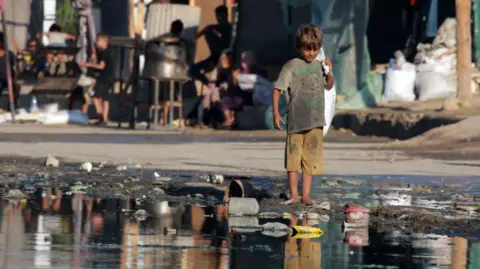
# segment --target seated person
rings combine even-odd
[[[233,53],[229,48],[221,55],[219,63],[216,83],[210,86],[210,90],[208,93],[204,93],[204,106],[206,101],[214,102],[215,95],[219,94],[220,99],[218,103],[220,109],[223,115],[224,121],[220,128],[231,128],[235,122],[235,111],[239,109],[243,106],[244,99],[242,91],[237,85],[236,78],[240,72],[240,70],[234,70],[234,62]],[[204,114],[212,112],[212,107],[204,107],[205,111]]]
[[[20,50],[16,41],[15,39],[14,41],[14,45],[17,52],[17,60],[22,63],[21,71],[33,71],[37,68],[37,64],[40,59],[40,53],[38,48],[38,44],[36,39],[30,39],[27,44],[27,48],[23,50]]]
[[[48,40],[48,47],[66,47],[67,45],[66,41],[69,40],[75,40],[76,38],[75,36],[64,32],[62,32],[62,27],[57,24],[52,24],[48,32],[39,33],[38,38],[40,38],[43,36],[47,36]]]
[[[66,58],[64,54],[60,54],[56,56],[52,53],[48,52],[46,56],[42,65],[43,66],[42,70],[38,70],[42,72],[44,77],[50,77],[63,76],[67,74],[67,63],[65,58]]]
[[[217,21],[217,24],[208,25],[197,34],[197,39],[205,35],[206,42],[210,50],[210,56],[206,59],[194,64],[190,68],[190,75],[195,79],[200,81],[205,85],[209,84],[208,78],[204,75],[213,70],[219,59],[223,50],[227,49],[230,45],[232,33],[232,27],[228,19],[228,9],[224,4],[215,8],[215,13]]]
[[[44,35],[48,37],[48,43],[47,47],[67,47],[67,41],[71,40],[75,40],[76,38],[75,36],[64,32],[62,32],[62,28],[57,24],[52,24],[50,28],[49,27],[49,32],[44,33],[40,33],[39,36],[40,37]],[[63,51],[59,51],[61,52],[54,53],[55,64],[50,66],[49,72],[51,76],[54,73],[56,75],[65,75],[67,72],[67,58]],[[47,62],[50,63],[51,61],[51,55],[47,55]],[[52,72],[54,68],[57,69],[56,73]]]
[[[255,55],[253,52],[249,51],[244,51],[241,55],[241,61],[240,74],[253,74],[261,76],[265,78],[268,78],[268,74],[267,74],[266,70],[263,69],[257,66]],[[246,91],[244,90],[243,89],[242,93],[244,100],[244,105],[253,105],[253,100],[252,96],[253,94],[251,90]]]

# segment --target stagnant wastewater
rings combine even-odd
[[[321,228],[325,234],[315,237],[270,236],[259,232],[229,228],[229,219],[223,207],[185,205],[164,201],[140,203],[134,200],[102,199],[91,199],[80,193],[58,197],[39,191],[28,200],[0,202],[0,268],[14,268],[246,268],[250,269],[283,268],[467,268],[480,268],[480,240],[476,238],[458,237],[430,234],[405,233],[395,228],[379,231],[372,228],[344,231],[340,222],[323,217],[313,221],[286,216],[276,219],[255,219],[260,225],[269,222],[279,222],[289,225],[308,225]],[[149,216],[139,216],[139,208],[145,208]]]

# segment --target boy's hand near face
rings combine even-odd
[[[332,89],[334,84],[334,79],[332,71],[333,66],[331,61],[329,59],[325,59],[323,62],[323,63],[328,69],[328,74],[326,74],[326,79],[327,83],[326,88],[328,90]]]

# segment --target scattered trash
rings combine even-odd
[[[44,112],[38,113],[38,116],[36,118],[36,122],[42,124],[48,125],[67,124],[71,124],[88,125],[88,118],[82,111],[76,110],[71,111],[64,110],[51,113],[53,112]]]
[[[85,171],[89,173],[92,171],[93,165],[89,162],[85,162],[81,164],[79,168],[80,171]]]
[[[173,228],[164,227],[164,234],[165,236],[170,235],[175,235],[177,234],[177,230]]]
[[[130,176],[128,179],[129,182],[139,182],[140,180],[140,178],[136,176]]]
[[[156,195],[161,195],[165,194],[165,191],[162,189],[158,187],[156,187],[153,189],[153,193]]]
[[[331,218],[327,215],[322,214],[322,215],[313,212],[309,212],[307,213],[303,213],[299,215],[300,220],[301,219],[305,218],[307,222],[307,225],[311,226],[315,226],[319,224],[321,222],[328,222],[330,219]]]
[[[269,219],[282,218],[282,215],[278,213],[274,212],[262,212],[259,214],[259,218],[265,219]]]
[[[293,236],[298,233],[301,234],[312,234],[323,235],[324,232],[319,228],[315,227],[307,226],[297,226],[299,225],[292,227],[292,234]]]
[[[345,217],[344,226],[347,227],[347,226],[351,227],[355,226],[356,227],[368,227],[370,210],[359,205],[351,205],[346,208],[344,212],[345,213]],[[348,225],[351,224],[353,225]]]
[[[231,181],[228,188],[229,196],[232,197],[243,197],[241,198],[254,197],[255,195],[255,190],[252,184],[251,180],[235,180]]]
[[[208,175],[202,176],[199,178],[209,183],[218,184],[222,184],[224,182],[224,178],[223,175],[210,174]]]
[[[276,237],[282,237],[288,234],[292,233],[292,229],[288,226],[282,223],[276,222],[268,222],[262,225],[262,234],[267,236]]]
[[[326,210],[330,210],[331,208],[330,202],[326,201],[318,201],[320,202],[315,202],[313,206],[313,208],[318,209]]]
[[[22,200],[28,197],[18,189],[10,189],[4,197],[4,199],[11,200]]]
[[[121,166],[117,166],[116,169],[118,171],[126,171],[127,169],[128,168],[124,165],[119,165]]]
[[[58,167],[60,163],[60,161],[54,157],[50,155],[49,154],[45,160],[44,165],[44,166],[49,167]]]
[[[258,203],[256,199],[252,198],[241,198],[231,197],[229,200],[228,205],[228,209],[229,215],[238,216],[257,216],[260,208]]]
[[[164,177],[159,174],[159,173],[155,171],[154,173],[153,171],[153,177],[156,183],[157,181],[157,183],[168,182],[172,180],[172,178],[170,177]]]
[[[408,194],[402,194],[398,192],[393,192],[391,193],[378,195],[381,201],[381,204],[385,206],[411,206],[412,204],[412,196]]]
[[[230,216],[228,219],[228,223],[229,227],[235,229],[236,232],[241,233],[253,233],[259,231],[259,219],[256,217],[246,217],[244,216],[240,217],[234,216]]]
[[[368,246],[369,244],[369,238],[368,229],[364,228],[365,229],[358,229],[345,231],[344,242],[349,245],[351,246],[355,246],[359,247],[364,246]]]
[[[102,163],[101,161],[98,167],[99,169],[104,168],[107,164],[107,162],[106,161],[102,161]]]
[[[140,210],[135,211],[133,215],[134,218],[138,221],[142,221],[147,220],[145,219],[149,216],[148,215],[147,211],[143,209],[138,209]]]
[[[70,195],[73,194],[86,194],[86,189],[88,189],[88,186],[85,186],[80,183],[81,184],[76,184],[71,186],[69,191]]]

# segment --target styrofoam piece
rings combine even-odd
[[[229,215],[238,216],[256,216],[259,212],[260,207],[256,199],[252,198],[239,198],[233,197],[229,199],[228,208]]]

